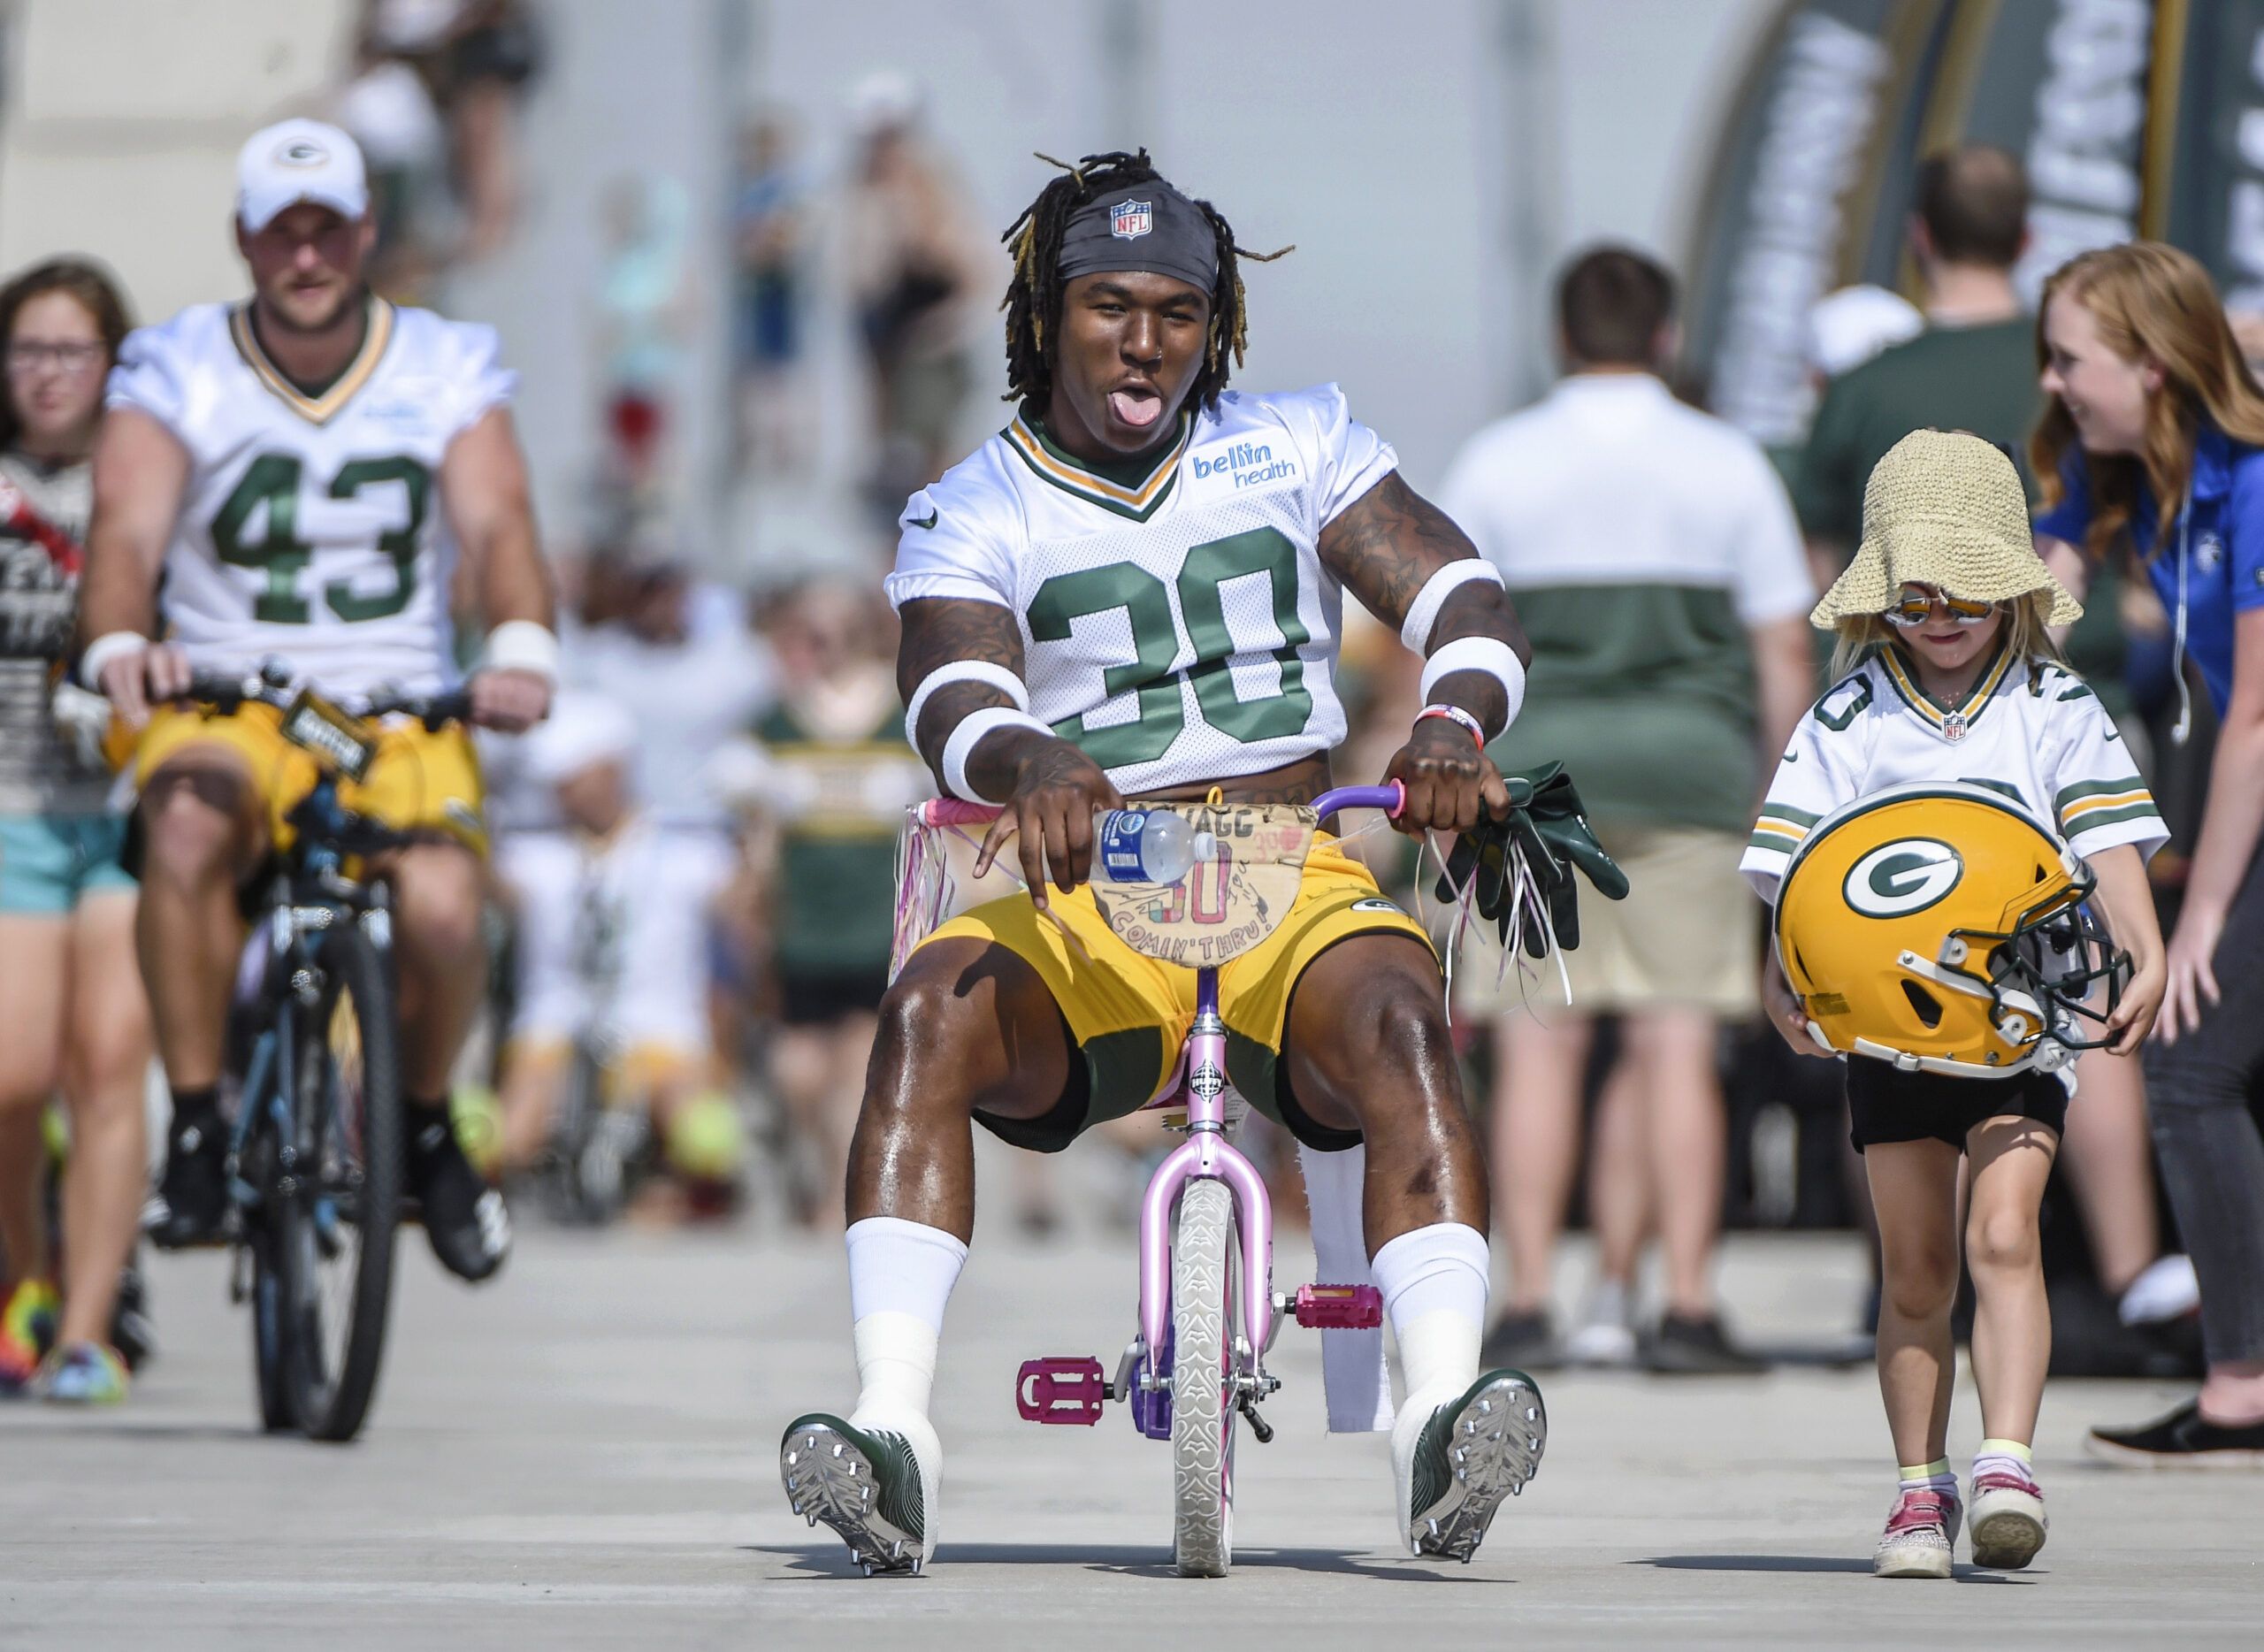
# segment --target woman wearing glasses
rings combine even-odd
[[[111,1341],[120,1274],[133,1250],[146,1181],[143,1090],[151,1034],[133,944],[134,883],[118,864],[124,822],[105,807],[111,782],[97,749],[108,714],[103,701],[64,685],[61,666],[73,642],[81,542],[91,509],[91,455],[100,421],[104,378],[129,325],[119,294],[105,273],[83,260],[56,259],[23,272],[0,292],[0,1395],[35,1388],[57,1403],[101,1403],[125,1396],[126,1367]],[[60,1303],[40,1198],[44,1106],[58,1090],[68,1104],[71,1144],[64,1188]]]
[[[2264,818],[2264,392],[2245,365],[2206,271],[2184,252],[2143,241],[2083,254],[2046,283],[2039,329],[2041,384],[2051,401],[2031,449],[2047,502],[2035,532],[2057,572],[2079,580],[2084,565],[2127,543],[2172,617],[2181,695],[2186,656],[2199,671],[2221,725],[2182,908],[2168,945],[2168,991],[2145,1065],[2153,1133],[2173,1209],[2199,1279],[2207,1373],[2198,1398],[2144,1428],[2092,1431],[2092,1449],[2111,1458],[2162,1465],[2235,1463],[2264,1467],[2264,1143],[2250,1108],[2264,1073],[2264,864],[2256,853]]]

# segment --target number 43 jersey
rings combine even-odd
[[[1336,746],[1347,728],[1333,680],[1341,630],[1342,586],[1320,562],[1316,542],[1326,525],[1396,466],[1392,448],[1349,416],[1342,392],[1334,385],[1280,395],[1222,393],[1215,410],[1182,409],[1176,438],[1156,458],[1103,469],[1070,457],[1027,412],[906,505],[889,597],[895,606],[922,598],[963,598],[1007,606],[1020,616],[1032,712],[1092,757],[1126,794],[1262,772]]]
[[[438,472],[449,441],[514,393],[516,376],[499,366],[494,331],[372,299],[362,350],[324,393],[309,396],[283,376],[263,354],[245,307],[203,305],[127,336],[107,387],[108,405],[130,407],[163,423],[191,456],[181,515],[165,558],[159,616],[198,669],[235,671],[277,655],[296,674],[351,701],[385,685],[409,694],[439,692],[455,679],[448,591],[456,551],[440,509]]]

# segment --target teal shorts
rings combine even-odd
[[[137,883],[119,862],[126,824],[124,817],[103,814],[0,815],[0,914],[66,916],[87,897],[107,891],[134,891]]]

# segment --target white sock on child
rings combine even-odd
[[[1992,1438],[1982,1441],[1972,1466],[1972,1480],[1976,1485],[1985,1474],[2002,1474],[2014,1477],[2031,1486],[2035,1484],[2031,1446],[2015,1441]]]

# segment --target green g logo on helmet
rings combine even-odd
[[[1847,904],[1857,912],[1876,918],[1899,917],[1921,911],[1944,899],[1959,883],[1965,870],[1959,853],[1951,845],[1934,838],[1908,837],[1881,845],[1862,857],[1848,871],[1842,886]]]

